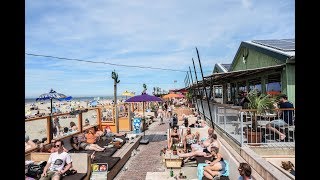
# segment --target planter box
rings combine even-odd
[[[181,168],[182,164],[182,160],[184,159],[165,159],[165,163],[167,168]]]
[[[255,142],[257,146],[258,145],[261,143],[262,139],[262,132],[256,132],[252,131],[249,129],[247,129],[245,133],[245,137],[247,138],[247,142],[248,144],[252,143],[254,144]]]

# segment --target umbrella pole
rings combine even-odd
[[[144,126],[144,134],[143,139],[145,136],[146,126],[145,122],[146,120],[144,114],[145,114],[144,107],[144,101],[143,104],[143,117],[144,121],[143,124],[144,122],[143,128]]]
[[[53,105],[52,98],[50,98],[51,103],[51,107],[50,111],[51,109],[50,118],[50,126],[49,124],[50,130],[49,128],[50,136],[50,142],[53,138],[52,125],[52,111],[53,113],[52,108]]]

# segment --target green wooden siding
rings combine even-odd
[[[248,56],[246,60],[246,63],[243,63],[243,57],[242,59],[243,53],[243,49],[245,48],[242,48],[241,51],[235,61],[235,64],[230,68],[233,68],[229,71],[233,71],[251,69],[265,67],[277,65],[284,63],[281,61],[251,49],[247,50],[249,51]]]
[[[287,92],[288,100],[292,102],[295,106],[295,64],[286,64],[286,76]]]

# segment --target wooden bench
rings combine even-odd
[[[65,180],[71,180],[75,179],[80,180],[89,180],[91,173],[91,163],[90,156],[86,153],[69,153],[71,157],[72,161],[72,169],[78,170],[77,171],[77,173],[73,175],[63,177],[62,179]],[[30,157],[32,158],[29,160],[36,162],[44,161],[48,161],[49,157],[51,153],[46,153],[32,152]]]

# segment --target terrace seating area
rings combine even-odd
[[[113,137],[101,138],[95,143],[102,147],[106,147],[105,151],[95,151],[93,159],[91,159],[91,155],[94,151],[92,150],[76,150],[71,146],[70,141],[71,136],[68,136],[61,139],[64,143],[64,147],[67,149],[70,154],[73,161],[73,169],[77,170],[77,173],[73,175],[63,177],[63,179],[89,179],[93,173],[91,165],[98,164],[107,164],[107,171],[102,175],[111,179],[119,172],[123,165],[129,158],[132,150],[137,148],[139,144],[140,136],[136,136],[129,140],[124,136],[116,136],[124,141],[120,142],[113,142]],[[51,153],[36,152],[32,152],[29,157],[25,157],[26,161],[33,161],[36,163],[42,161],[47,161]],[[86,169],[82,168],[86,165]],[[49,146],[50,144],[45,145]]]

